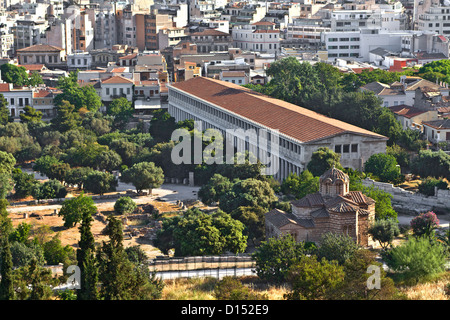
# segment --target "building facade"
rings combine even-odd
[[[313,152],[320,147],[327,147],[333,150],[340,150],[342,166],[362,170],[365,162],[372,154],[385,152],[387,138],[383,136],[337,120],[329,118],[301,107],[276,99],[261,95],[239,85],[204,77],[197,77],[187,81],[169,84],[169,102],[168,111],[177,121],[191,119],[201,122],[204,130],[210,128],[218,130],[225,136],[229,133],[229,142],[241,150],[246,150],[258,156],[261,161],[269,165],[269,158],[271,168],[275,169],[272,174],[277,180],[282,181],[291,173],[301,173],[306,167],[311,158]],[[260,144],[254,135],[247,136],[249,132],[255,132],[256,136],[266,132],[267,144]],[[235,130],[231,134],[228,130]]]

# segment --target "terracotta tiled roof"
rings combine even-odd
[[[129,83],[133,83],[134,82],[130,79],[120,76],[113,76],[102,81],[103,84],[118,84],[122,83],[125,84]]]
[[[365,195],[360,191],[350,191],[345,197],[350,199],[354,202],[358,204],[364,204],[369,205],[375,203],[375,201],[371,198],[370,198]]]
[[[0,92],[5,92],[10,91],[10,84],[8,83],[0,83]]]
[[[231,34],[227,33],[214,29],[206,29],[200,32],[196,32],[191,34],[191,36],[231,36],[229,35]]]
[[[274,25],[276,24],[268,21],[260,21],[258,22],[252,23],[252,25],[257,25],[255,26],[262,25]]]
[[[40,71],[45,68],[45,65],[43,64],[29,64],[25,65],[18,65],[24,67],[26,70],[31,71]]]
[[[426,112],[426,111],[413,107],[405,105],[400,105],[396,106],[389,107],[389,108],[392,112],[398,115],[405,116],[403,117],[409,118],[416,117],[414,116],[420,115]]]
[[[318,192],[313,194],[309,194],[302,198],[301,199],[292,201],[291,204],[297,207],[307,207],[320,206],[324,205],[324,201],[321,194]]]
[[[278,33],[281,31],[277,30],[256,30],[252,33]]]
[[[39,45],[35,45],[17,50],[17,52],[59,52],[64,50],[65,49],[56,46],[45,44],[37,44]]]
[[[33,92],[33,98],[42,98],[51,97],[53,96],[53,92],[46,90],[41,90]]]
[[[265,220],[269,221],[278,228],[282,227],[285,225],[290,224],[299,225],[305,228],[314,228],[315,226],[313,219],[309,218],[299,218],[292,214],[276,209],[274,209],[265,214]]]
[[[132,53],[134,54],[130,54],[122,57],[119,57],[119,60],[130,60],[136,58],[138,54],[136,53]]]
[[[203,99],[240,116],[251,120],[271,129],[277,130],[281,133],[301,142],[311,142],[346,133],[350,133],[367,136],[381,140],[386,140],[388,139],[384,136],[335,119],[330,118],[305,108],[277,99],[269,97],[238,85],[222,81],[204,77],[196,77],[185,81],[171,84],[172,87]]]

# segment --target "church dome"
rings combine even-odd
[[[320,183],[325,183],[334,184],[338,182],[344,183],[349,182],[349,178],[347,174],[346,174],[342,171],[338,169],[333,166],[332,168],[328,170],[323,174],[321,175],[319,179]]]

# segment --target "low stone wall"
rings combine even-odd
[[[435,195],[436,196],[428,196],[418,193],[416,193],[400,188],[388,183],[377,182],[369,178],[367,178],[362,181],[363,185],[367,187],[373,186],[386,192],[393,196],[392,203],[394,209],[403,213],[412,213],[412,214],[425,212],[434,210],[435,211],[445,213],[450,213],[450,190],[443,190],[437,189]]]

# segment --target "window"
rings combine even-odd
[[[335,153],[341,153],[341,145],[335,145]]]
[[[348,144],[344,144],[343,147],[343,153],[349,153],[350,149],[350,145]]]
[[[351,152],[353,153],[357,153],[358,151],[358,144],[352,144],[351,147]]]

